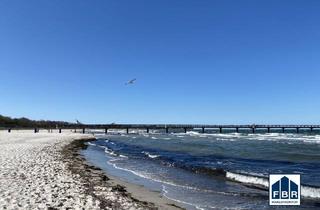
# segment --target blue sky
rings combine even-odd
[[[320,0],[270,0],[266,1],[246,0],[195,1],[183,0],[92,0],[37,0],[2,0],[0,4],[0,114],[16,117],[25,116],[29,118],[74,121],[75,118],[87,123],[212,123],[227,124],[232,123],[320,123],[320,23]],[[137,82],[131,86],[124,85],[125,81],[137,77]]]

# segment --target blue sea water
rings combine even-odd
[[[268,205],[268,177],[270,173],[287,173],[301,174],[301,184],[302,205],[294,208],[315,209],[320,207],[320,135],[304,133],[299,134],[289,133],[285,134],[277,133],[264,134],[260,133],[253,134],[245,133],[210,133],[204,134],[192,131],[187,133],[172,133],[168,134],[160,133],[149,133],[131,134],[117,133],[106,135],[97,135],[97,140],[89,143],[89,147],[83,152],[88,161],[105,170],[110,174],[136,184],[140,184],[152,190],[159,191],[162,195],[179,202],[188,209],[267,209],[276,208]]]

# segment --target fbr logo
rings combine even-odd
[[[269,179],[269,204],[272,205],[300,205],[300,175],[296,174],[270,174]]]

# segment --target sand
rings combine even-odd
[[[0,209],[111,209],[179,209],[176,204],[142,187],[123,182],[114,177],[110,178],[98,168],[88,165],[84,159],[79,155],[79,151],[84,145],[84,141],[94,138],[88,134],[77,134],[69,132],[63,132],[62,134],[45,132],[35,133],[23,131],[9,133],[5,131],[0,131]]]

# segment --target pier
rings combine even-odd
[[[302,131],[314,132],[315,130],[320,131],[320,125],[261,125],[257,124],[251,125],[220,125],[198,124],[76,124],[57,128],[28,128],[33,129],[36,134],[40,130],[52,130],[56,129],[60,134],[63,129],[70,129],[76,132],[80,132],[85,133],[89,130],[103,130],[105,134],[112,129],[123,130],[129,133],[133,130],[144,130],[147,134],[152,130],[157,130],[166,133],[176,132],[177,131],[186,133],[188,131],[197,131],[201,133],[205,133],[209,131],[216,133],[222,133],[226,131],[231,132],[235,132],[239,133],[243,132],[250,133],[269,133],[273,132],[282,133],[294,133],[292,132],[299,133]],[[6,128],[10,134],[10,132],[15,129],[24,129],[22,128]]]
[[[108,133],[108,130],[113,129],[118,129],[125,130],[127,134],[132,130],[145,130],[146,133],[148,133],[152,130],[160,130],[166,133],[173,132],[179,130],[183,131],[185,133],[188,131],[196,130],[202,132],[200,133],[205,133],[209,130],[213,130],[218,133],[222,133],[226,130],[233,132],[238,132],[236,133],[247,131],[245,132],[256,133],[258,129],[260,132],[269,133],[274,132],[278,132],[285,133],[289,131],[298,133],[302,130],[307,130],[311,132],[315,131],[316,129],[320,129],[320,125],[255,125],[257,124],[251,125],[224,125],[192,124],[90,124],[86,125],[81,125],[84,133],[86,129],[104,129],[105,133]]]

